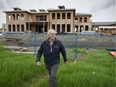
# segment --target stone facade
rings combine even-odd
[[[59,33],[72,33],[77,32],[79,35],[81,31],[91,31],[92,29],[91,21],[90,17],[91,19],[91,14],[85,14],[79,13],[75,13],[75,9],[67,9],[63,6],[58,6],[58,9],[48,9],[47,11],[43,9],[39,9],[39,11],[37,11],[33,9],[29,11],[20,9],[21,8],[14,8],[14,10],[12,11],[4,11],[6,14],[6,31],[9,32],[36,32],[40,33],[47,32],[49,28],[50,29],[54,29]]]

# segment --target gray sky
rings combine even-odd
[[[2,12],[5,11],[12,10],[12,7],[18,7],[24,10],[34,9],[36,10],[40,9],[44,9],[46,10],[50,8],[55,8],[53,9],[57,8],[55,9],[59,8],[56,6],[60,5],[64,5],[66,9],[67,8],[74,8],[76,9],[76,13],[85,13],[92,14],[92,22],[109,22],[116,21],[116,0],[0,0],[0,27],[2,27],[2,23],[5,23],[6,22],[5,13]]]

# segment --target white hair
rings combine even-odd
[[[53,29],[49,29],[47,35],[49,35],[51,33],[56,33],[54,34],[58,33]]]

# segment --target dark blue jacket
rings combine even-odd
[[[52,46],[52,52],[51,52],[49,40],[44,41],[41,45],[39,50],[38,51],[37,58],[36,62],[40,61],[42,54],[44,54],[44,62],[47,64],[59,64],[60,60],[60,52],[61,52],[65,63],[67,61],[66,54],[63,44],[61,43],[62,42],[56,39],[55,40]]]

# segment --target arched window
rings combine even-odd
[[[8,20],[11,20],[11,15],[9,13],[8,17]]]
[[[21,20],[24,20],[24,14],[21,14]]]
[[[71,13],[67,13],[67,19],[71,19]]]
[[[87,22],[87,17],[85,17],[84,20],[84,22]]]
[[[82,17],[80,17],[80,23],[82,23]]]
[[[57,13],[57,19],[60,19],[60,13]]]
[[[52,19],[55,19],[55,13],[52,13]]]
[[[65,19],[65,13],[62,13],[62,19]]]
[[[20,17],[18,13],[16,17],[18,18],[15,20],[20,20]]]
[[[12,15],[13,19],[14,21],[15,19],[15,14]]]

